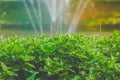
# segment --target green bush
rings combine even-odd
[[[73,35],[66,34],[66,35],[59,34],[55,37],[49,37],[44,35],[40,36],[18,37],[18,36],[0,40],[0,80],[119,80],[120,78],[120,32],[115,32],[111,35],[106,37],[95,36],[77,35],[73,34]]]

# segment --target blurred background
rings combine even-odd
[[[56,32],[65,33],[69,32],[72,33],[72,32],[80,34],[82,33],[90,35],[92,34],[106,36],[104,35],[108,35],[115,30],[120,30],[120,0],[89,0],[88,3],[84,0],[65,0],[69,2],[67,6],[63,6],[64,11],[62,13],[61,11],[62,17],[60,16],[58,17],[56,22],[55,22],[57,25],[54,25],[54,28],[58,27],[59,28],[55,29]],[[51,30],[52,33],[51,24],[51,18],[49,12],[49,10],[54,10],[53,6],[48,9],[45,2],[45,0],[39,0],[39,5],[37,1],[33,0],[0,0],[0,36],[4,36],[6,37],[16,35],[24,36],[31,35],[40,35],[41,33],[40,27],[38,26],[42,25],[43,31],[43,33],[49,34]],[[40,12],[41,17],[38,22],[38,20],[34,11],[35,9],[37,14],[38,13]],[[55,0],[49,0],[48,3],[54,3]],[[55,7],[56,10],[59,6],[61,8],[62,5],[56,5]],[[60,0],[57,0],[56,4],[58,4]],[[33,6],[31,5],[30,1],[33,2]],[[57,26],[59,24],[61,24],[61,26]],[[81,4],[78,3],[81,1]],[[39,8],[38,6],[40,6],[40,10]],[[26,9],[27,7],[28,9],[28,10]],[[53,16],[55,15],[54,13]],[[76,19],[75,17],[76,14]],[[84,11],[83,9],[84,7]]]

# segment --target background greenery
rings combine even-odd
[[[120,1],[118,0],[109,0],[111,1],[105,0],[91,0],[88,5],[87,9],[85,9],[85,10],[82,17],[80,19],[78,24],[78,29],[82,27],[79,27],[80,26],[84,26],[83,28],[87,29],[92,28],[98,28],[101,24],[104,27],[108,28],[107,29],[111,27],[114,28],[118,27],[117,28],[118,30],[120,23],[120,9],[119,4],[120,6]],[[0,23],[3,24],[8,24],[21,25],[25,26],[26,25],[31,25],[31,22],[30,22],[27,14],[23,4],[21,0],[12,1],[12,0],[7,1],[3,0],[1,1],[0,2]],[[50,24],[50,18],[45,6],[44,3],[41,3],[42,11],[42,17],[43,21],[42,21],[44,26],[49,26]],[[75,9],[76,11],[77,4],[79,0],[71,0],[70,3],[70,7],[71,5],[70,10],[71,16],[74,15]],[[36,19],[34,14],[32,15],[36,24],[38,24],[37,20]],[[34,4],[37,5],[37,3]],[[72,21],[72,18],[71,19]]]

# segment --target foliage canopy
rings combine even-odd
[[[58,34],[58,36],[50,38],[50,37],[44,35],[40,36],[36,36],[32,37],[33,36],[25,37],[18,37],[20,36],[13,37],[7,38],[9,39],[0,40],[0,79],[7,80],[119,80],[120,78],[119,73],[120,75],[120,32],[116,32],[111,35],[106,37],[93,36],[77,35],[71,35],[65,34],[67,35]]]

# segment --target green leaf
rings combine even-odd
[[[43,43],[45,44],[42,44],[40,48],[41,48],[42,51],[47,52],[54,52],[55,48],[54,45],[49,43],[50,44],[47,43]]]
[[[8,70],[9,68],[2,62],[1,61],[1,65],[3,72],[4,72],[9,75],[11,76],[15,76],[16,74]]]
[[[76,76],[71,80],[81,80],[80,77],[81,76]]]
[[[35,80],[35,76],[37,75],[37,72],[34,72],[31,76],[26,79],[29,80]]]

